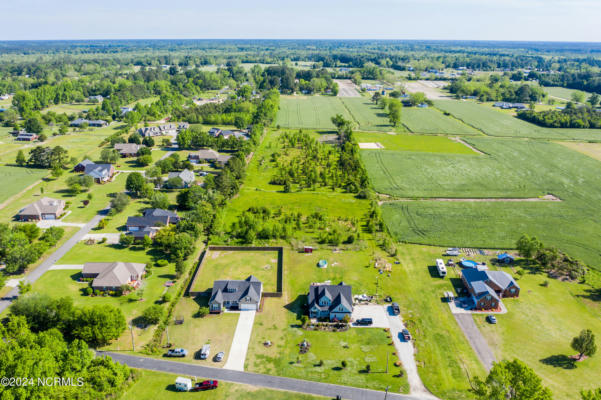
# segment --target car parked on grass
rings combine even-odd
[[[215,362],[220,362],[224,359],[225,355],[225,353],[224,352],[220,352],[218,353],[217,353],[214,359]]]
[[[167,357],[185,357],[187,354],[187,350],[182,348],[177,348],[173,349],[169,349],[166,354]]]
[[[497,322],[497,320],[495,316],[493,315],[488,315],[486,318],[487,321],[491,324],[496,324]]]
[[[410,332],[409,333],[408,329],[402,329],[401,334],[404,340],[406,341],[410,341],[412,338]]]
[[[205,380],[207,381],[199,382],[195,383],[194,387],[190,390],[193,391],[201,391],[214,389],[218,388],[218,381],[216,380]]]
[[[400,313],[400,308],[398,304],[399,303],[394,302],[391,304],[391,308],[394,315],[399,315]]]
[[[373,324],[373,319],[371,318],[361,318],[355,321],[356,326],[357,325],[362,326],[369,326]]]

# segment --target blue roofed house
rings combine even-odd
[[[353,310],[352,287],[341,282],[338,285],[318,284],[311,284],[308,295],[308,305],[310,318],[325,319],[332,321],[341,321],[347,316],[350,320]]]
[[[514,262],[515,260],[515,258],[511,255],[507,253],[502,253],[497,256],[497,262],[499,263],[506,264],[510,264]]]
[[[502,299],[508,297],[519,297],[520,288],[512,276],[503,271],[480,270],[474,269],[464,269],[462,272],[462,280],[469,293],[474,304],[474,308],[478,310],[499,310]]]

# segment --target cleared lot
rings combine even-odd
[[[360,95],[357,89],[357,86],[350,80],[333,80],[338,84],[339,88],[338,97],[360,97]]]
[[[353,309],[352,318],[353,321],[364,318],[370,318],[373,320],[373,324],[369,326],[362,326],[354,324],[353,323],[353,327],[378,328],[389,328],[389,322],[386,313],[386,306],[372,305],[355,305]]]

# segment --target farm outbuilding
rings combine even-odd
[[[514,262],[515,260],[514,256],[511,255],[507,253],[502,253],[497,256],[497,262],[499,263],[506,264],[510,264]]]

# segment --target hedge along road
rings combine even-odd
[[[183,363],[129,355],[118,353],[97,351],[97,356],[108,355],[114,360],[135,368],[145,369],[187,376],[193,376],[274,389],[323,396],[334,398],[339,394],[343,399],[358,400],[376,400],[380,399],[403,400],[421,400],[425,397],[392,393],[332,384],[260,374]]]
[[[77,232],[61,246],[45,260],[35,269],[30,272],[24,279],[26,282],[33,283],[36,281],[67,253],[76,244],[97,225],[100,220],[107,214],[110,207],[108,207],[102,210],[87,223]],[[0,299],[0,313],[4,312],[9,307],[19,294],[19,288],[15,286],[4,298]]]

